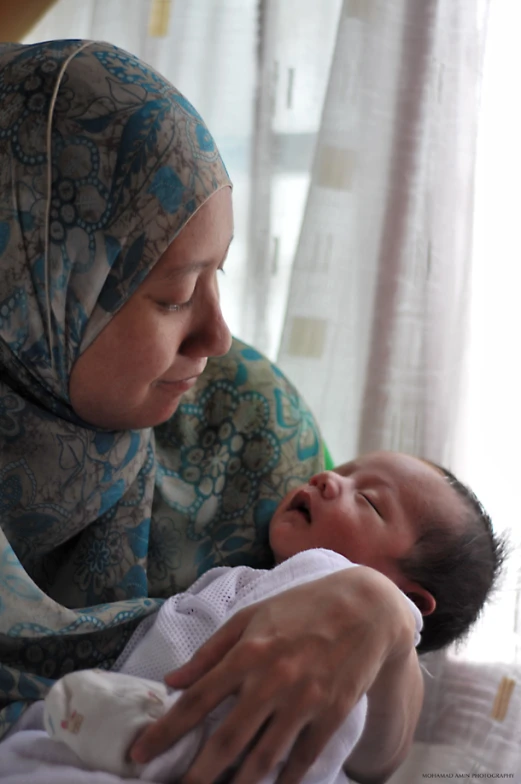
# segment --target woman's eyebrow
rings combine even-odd
[[[179,266],[172,267],[168,269],[165,269],[159,280],[174,280],[185,276],[208,268],[214,264],[210,261],[201,261],[197,262],[192,262]]]
[[[214,265],[215,262],[210,260],[204,260],[200,261],[190,262],[183,265],[179,265],[165,270],[158,280],[164,281],[167,280],[175,280],[190,274],[204,270]],[[224,263],[229,251],[230,246],[234,238],[233,234],[228,244],[226,250],[220,263]]]

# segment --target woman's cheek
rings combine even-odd
[[[165,323],[159,325],[159,326],[149,338],[144,354],[144,360],[150,368],[154,368],[154,377],[158,378],[166,374],[175,363],[182,340],[182,331],[178,322],[182,319],[175,318],[180,314],[172,314],[165,317],[165,322],[171,321],[171,324]]]
[[[163,376],[168,370],[172,363],[172,352],[169,348],[166,340],[162,339],[142,344],[134,359],[134,373],[145,383],[152,383]]]

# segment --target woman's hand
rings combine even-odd
[[[132,748],[132,758],[140,762],[147,761],[165,750],[192,728],[228,696],[237,695],[236,703],[221,725],[208,741],[182,780],[182,784],[211,784],[254,741],[234,779],[234,784],[256,784],[283,760],[287,759],[277,781],[281,784],[295,784],[300,781],[350,711],[375,682],[383,665],[408,658],[414,649],[414,620],[401,592],[384,576],[367,567],[355,567],[290,590],[241,610],[207,642],[186,665],[165,677],[169,686],[186,691],[166,715],[148,728]]]

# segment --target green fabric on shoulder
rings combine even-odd
[[[334,462],[327,446],[323,441],[323,447],[325,466],[325,470],[333,470],[335,466]]]

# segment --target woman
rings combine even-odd
[[[154,566],[173,512],[168,500],[177,490],[166,469],[168,454],[156,442],[153,427],[170,419],[183,395],[203,371],[208,357],[225,354],[231,339],[220,310],[216,277],[224,262],[233,231],[230,181],[210,134],[191,105],[160,76],[132,56],[108,44],[74,41],[0,47],[0,406],[2,430],[0,461],[0,679],[3,734],[14,724],[28,702],[42,698],[53,679],[72,669],[111,665],[139,619],[153,611],[172,588],[167,576]],[[297,782],[364,691],[370,696],[367,729],[345,768],[354,779],[383,782],[407,753],[421,704],[422,683],[415,651],[412,617],[398,590],[382,576],[360,567],[296,589],[241,612],[169,681],[186,692],[168,716],[149,730],[132,751],[136,759],[150,758],[172,743],[231,692],[240,695],[235,709],[194,763],[184,782],[211,782],[255,738],[236,781],[254,784],[292,748],[281,782]]]

